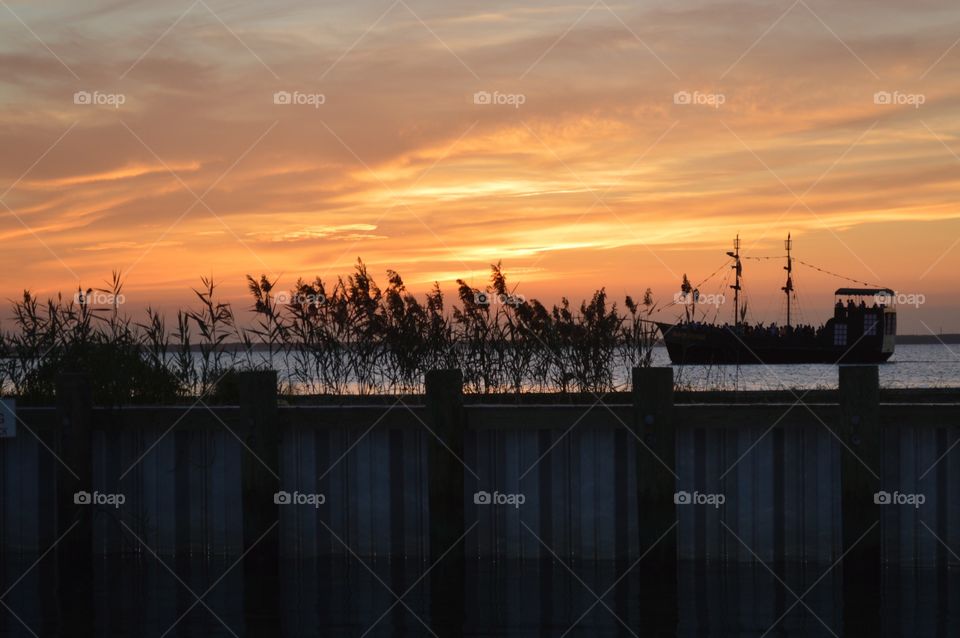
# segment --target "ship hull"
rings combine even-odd
[[[849,346],[834,346],[829,341],[829,335],[789,336],[758,334],[746,334],[731,327],[697,327],[681,324],[658,323],[672,364],[732,364],[736,365],[767,364],[865,364],[886,362],[893,353],[892,345],[883,339],[863,338]]]

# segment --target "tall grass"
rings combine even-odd
[[[466,391],[474,393],[570,392],[603,392],[615,389],[616,370],[649,365],[657,329],[646,320],[656,307],[649,289],[638,302],[627,296],[621,309],[602,288],[576,306],[565,298],[551,308],[515,293],[500,265],[492,265],[489,284],[477,289],[458,279],[455,303],[449,304],[437,284],[421,298],[409,292],[399,274],[391,270],[382,289],[359,259],[352,273],[333,282],[299,280],[286,291],[265,276],[246,278],[251,301],[249,321],[240,321],[231,305],[219,300],[214,280],[204,278],[194,293],[194,307],[177,311],[176,325],[169,329],[162,314],[148,308],[143,323],[135,323],[120,313],[119,303],[93,308],[82,291],[67,301],[61,296],[42,303],[28,292],[13,304],[13,330],[0,332],[0,384],[6,393],[18,395],[28,402],[50,400],[59,371],[78,370],[92,375],[96,400],[101,403],[171,402],[198,395],[225,396],[234,371],[275,366],[280,372],[281,392],[311,394],[404,394],[421,392],[424,375],[430,368],[462,368]],[[116,273],[107,286],[94,291],[120,298],[123,283]]]
[[[79,290],[72,298],[64,299],[62,295],[42,303],[28,291],[23,292],[22,299],[12,302],[14,331],[0,333],[0,376],[0,387],[28,402],[47,400],[53,396],[57,376],[62,372],[85,372],[90,373],[94,397],[99,403],[164,402],[174,399],[183,387],[179,381],[161,362],[164,345],[156,343],[156,331],[162,328],[162,319],[149,312],[150,325],[140,326],[119,313],[119,301],[122,297],[122,284],[119,274],[115,273],[106,288]],[[106,306],[93,307],[89,300],[94,293],[114,301]]]

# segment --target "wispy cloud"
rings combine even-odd
[[[379,268],[404,266],[410,283],[452,277],[465,267],[474,274],[500,259],[545,290],[674,286],[672,272],[712,270],[718,250],[737,232],[763,238],[759,250],[790,230],[815,257],[864,277],[863,262],[895,284],[919,273],[960,234],[960,141],[957,129],[960,9],[946,1],[808,4],[787,13],[783,2],[606,3],[610,8],[493,1],[479,9],[431,0],[388,9],[383,3],[207,2],[210,11],[127,0],[92,2],[82,8],[60,0],[15,8],[37,37],[12,20],[0,25],[0,181],[15,182],[71,122],[77,127],[3,198],[29,229],[0,207],[0,237],[15,247],[0,252],[0,266],[22,275],[8,286],[52,287],[69,275],[30,232],[34,231],[72,270],[92,279],[134,262],[160,236],[129,286],[152,288],[214,271],[222,280],[237,281],[261,260],[304,275],[331,268],[343,272],[360,255]],[[916,268],[869,253],[871,243],[906,243]],[[950,254],[925,278],[926,285],[946,287],[960,254]],[[77,91],[125,96],[122,107],[74,103]],[[876,102],[877,92],[923,97],[923,104]],[[834,237],[838,232],[862,253],[855,260]],[[246,156],[248,145],[273,121],[278,125]],[[695,100],[722,94],[721,106]],[[189,207],[213,184],[203,206]]]

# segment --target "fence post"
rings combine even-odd
[[[634,417],[634,431],[637,436],[637,494],[641,554],[649,552],[638,566],[644,582],[652,585],[641,597],[641,616],[652,619],[657,626],[651,628],[651,635],[674,635],[680,615],[677,600],[677,528],[664,535],[678,521],[674,496],[676,490],[676,435],[674,427],[673,369],[669,367],[635,367],[632,371],[632,393]]]
[[[675,463],[675,453],[676,439],[673,420],[673,369],[668,367],[633,368],[634,430],[638,437],[637,450],[637,487],[640,511],[642,551],[663,534],[676,520],[676,512],[673,498],[676,490]],[[675,557],[676,543],[665,537],[654,551],[665,556]]]
[[[878,518],[878,511],[873,499],[875,493],[879,490],[880,452],[878,366],[840,366],[839,371],[839,387],[842,421],[834,430],[846,447],[843,452],[842,471],[844,538],[844,550],[858,539]],[[873,545],[878,546],[880,534],[871,534],[857,545],[865,547]]]
[[[878,507],[874,502],[874,494],[880,489],[881,435],[879,424],[879,382],[878,366],[839,366],[839,394],[841,422],[833,425],[834,432],[843,444],[841,468],[842,529],[843,551],[847,552],[843,562],[844,633],[848,635],[879,635],[881,566],[879,515]],[[873,588],[875,595],[871,595],[867,588]]]
[[[244,606],[248,631],[251,636],[270,636],[279,616],[279,532],[275,529],[263,536],[278,519],[278,509],[273,496],[280,490],[279,463],[280,430],[277,407],[277,373],[273,369],[237,372],[241,428],[238,434],[247,447],[241,451],[241,486],[243,517],[243,547],[246,554],[243,567],[245,574]]]
[[[464,439],[465,419],[463,403],[463,375],[460,369],[428,370],[425,379],[425,398],[428,423],[434,435],[428,439],[429,523],[431,566],[438,561],[431,574],[431,614],[434,628],[442,635],[457,635],[462,629],[464,619],[465,571],[463,546],[453,548],[465,531],[464,502]]]
[[[93,531],[94,505],[77,504],[74,496],[79,492],[92,493],[92,448],[91,433],[93,422],[93,396],[89,377],[82,373],[61,373],[56,380],[56,408],[59,426],[56,441],[57,456],[59,460],[57,478],[57,551],[61,618],[70,623],[70,632],[79,635],[93,634],[93,600],[91,584],[93,580]]]

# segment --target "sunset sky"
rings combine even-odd
[[[361,257],[383,284],[391,267],[418,293],[436,281],[452,295],[459,276],[482,286],[490,263],[501,261],[519,293],[553,302],[565,295],[577,301],[603,285],[617,299],[652,288],[657,299],[671,300],[685,272],[696,284],[721,266],[737,232],[747,255],[780,256],[784,237],[792,231],[796,257],[828,270],[924,297],[924,305],[901,307],[900,332],[960,331],[960,4],[936,0],[593,2],[288,1],[0,0],[0,298],[15,298],[26,288],[45,295],[100,285],[117,269],[126,279],[127,312],[189,305],[201,276],[215,276],[225,297],[244,307],[244,274],[268,274],[287,287],[301,277],[335,279]],[[754,320],[781,320],[781,261],[746,261],[745,278]],[[828,310],[833,289],[848,283],[797,265],[796,280],[806,321],[820,320]],[[721,292],[719,276],[703,292]]]

